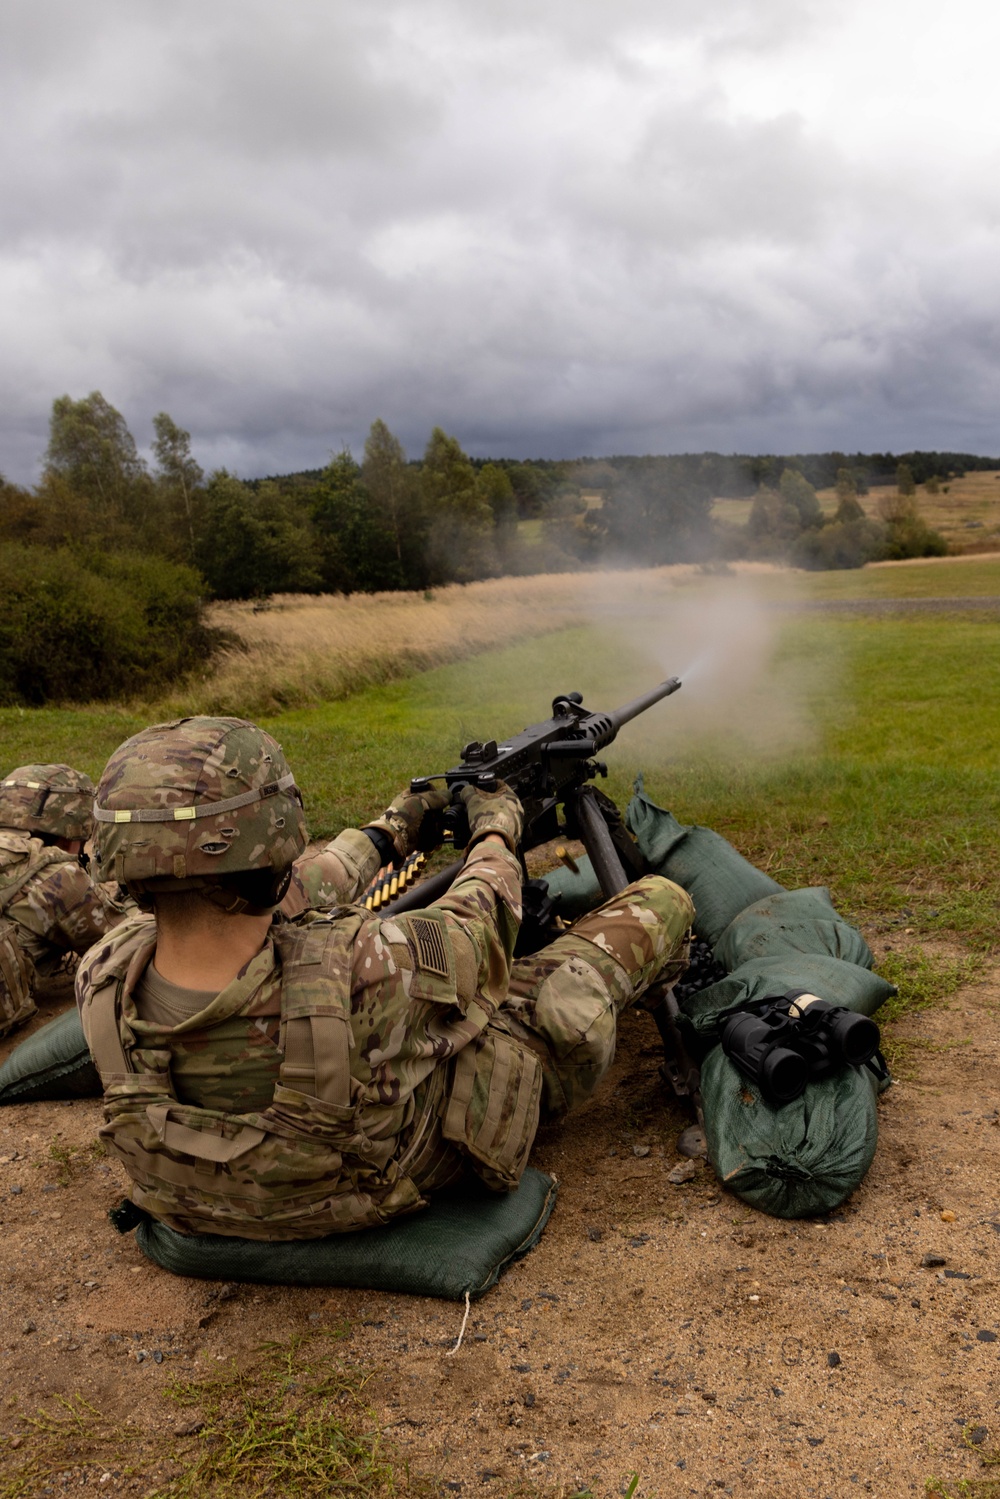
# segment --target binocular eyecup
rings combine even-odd
[[[875,1021],[801,990],[794,990],[747,1010],[737,1011],[726,1020],[720,1037],[723,1049],[740,1071],[757,1085],[764,1099],[777,1108],[800,1096],[810,1081],[821,1079],[850,1066],[861,1067],[877,1055],[881,1034]]]

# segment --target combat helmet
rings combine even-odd
[[[0,826],[27,831],[44,837],[86,841],[91,836],[94,826],[93,811],[94,785],[90,777],[64,764],[31,764],[14,769],[0,781]]]
[[[258,913],[278,905],[287,886],[293,862],[308,842],[300,795],[278,742],[252,722],[236,718],[188,717],[148,728],[126,741],[111,756],[98,785],[95,805],[94,876],[101,881],[119,880],[144,906],[154,893],[194,889],[225,910]]]

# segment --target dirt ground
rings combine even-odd
[[[78,1394],[103,1413],[126,1413],[147,1434],[132,1449],[148,1463],[140,1478],[99,1463],[58,1475],[38,1492],[146,1493],[171,1472],[170,1449],[183,1453],[199,1438],[174,1436],[185,1419],[165,1398],[165,1385],[179,1373],[207,1372],[273,1338],[347,1320],[352,1329],[344,1352],[378,1370],[367,1391],[412,1469],[437,1476],[448,1492],[501,1496],[525,1484],[563,1493],[624,1494],[636,1474],[635,1495],[843,1496],[920,1494],[933,1474],[953,1489],[960,1479],[989,1476],[983,1462],[1000,1444],[1000,1298],[997,1287],[1000,1213],[1000,971],[897,1028],[913,1041],[904,1075],[882,1100],[879,1150],[870,1177],[847,1205],[823,1221],[782,1222],[761,1216],[721,1189],[706,1165],[685,1185],[668,1183],[683,1117],[664,1094],[652,1021],[625,1016],[616,1066],[590,1107],[565,1126],[544,1131],[532,1159],[561,1180],[558,1204],[540,1245],[472,1309],[463,1345],[450,1357],[463,1315],[457,1304],[375,1293],[243,1286],[222,1297],[211,1283],[173,1278],[144,1259],[131,1236],[119,1237],[105,1215],[123,1196],[124,1173],[90,1149],[102,1112],[97,1100],[17,1106],[0,1111],[0,1223],[3,1241],[0,1410],[0,1493],[31,1439],[23,1415]]]

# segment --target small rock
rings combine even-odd
[[[816,1447],[825,1441],[825,1437],[819,1437],[807,1436],[806,1439],[808,1444],[812,1447]]]
[[[993,1342],[997,1341],[997,1333],[988,1329],[980,1329],[976,1335],[977,1340],[983,1342]]]
[[[827,1359],[828,1367],[835,1368],[841,1365],[842,1359],[838,1352],[834,1351],[828,1352]]]
[[[603,1238],[603,1233],[601,1229],[595,1226],[588,1226],[587,1231],[588,1239],[593,1242],[600,1242]]]
[[[157,1364],[162,1364],[164,1356],[161,1350],[155,1350],[152,1355],[153,1361]]]
[[[678,1154],[691,1159],[707,1159],[707,1142],[704,1132],[699,1125],[690,1125],[679,1136],[676,1147]]]
[[[940,1217],[941,1221],[948,1222],[955,1222],[957,1216],[953,1210],[941,1210]]]
[[[16,1184],[11,1186],[10,1190],[10,1194],[16,1196],[22,1194],[23,1190],[21,1185]]]
[[[697,1168],[693,1159],[689,1159],[676,1165],[667,1175],[667,1181],[675,1185],[681,1185],[691,1181],[696,1174]]]
[[[523,1373],[528,1373],[532,1371],[532,1365],[525,1363],[524,1363],[514,1365],[514,1372]]]
[[[196,1419],[182,1424],[174,1428],[173,1433],[174,1437],[185,1437],[197,1435],[204,1429],[204,1421]]]
[[[525,1407],[530,1408],[534,1407],[536,1399],[535,1394],[529,1391],[524,1395],[523,1400]]]
[[[633,1147],[633,1155],[638,1158],[644,1158],[649,1156],[651,1152],[651,1148],[647,1145],[637,1145]]]
[[[963,1280],[969,1280],[973,1277],[969,1273],[953,1270],[945,1269],[943,1273],[945,1278]]]
[[[22,1334],[26,1335],[34,1332],[37,1330],[36,1323],[30,1320],[23,1324],[22,1329]]]
[[[946,1264],[946,1258],[940,1254],[932,1253],[925,1253],[920,1262],[922,1268],[932,1268],[941,1267]]]
[[[986,1439],[988,1432],[986,1426],[978,1425],[973,1428],[968,1434],[968,1442],[973,1445],[982,1445]]]

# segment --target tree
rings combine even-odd
[[[190,433],[177,426],[166,412],[161,412],[154,417],[153,423],[156,436],[153,445],[157,466],[156,478],[170,508],[178,518],[182,517],[187,536],[186,552],[193,557],[195,546],[194,500],[203,483],[204,472],[190,453]]]
[[[898,493],[903,496],[911,496],[916,494],[916,486],[912,469],[908,463],[902,462],[897,467],[896,475]]]
[[[793,505],[797,510],[802,528],[821,526],[823,521],[823,514],[813,486],[798,468],[786,467],[782,472],[779,483],[779,491],[784,500]]]
[[[54,400],[50,422],[50,436],[45,458],[45,474],[61,478],[87,501],[96,518],[112,528],[123,524],[146,530],[150,519],[150,479],[123,416],[96,390],[77,402],[67,395]]]
[[[497,561],[492,539],[493,511],[477,482],[475,470],[457,440],[435,426],[428,442],[420,473],[420,492],[429,526],[427,556],[433,582],[455,581],[464,582],[497,573]]]
[[[408,467],[403,446],[380,418],[372,423],[365,445],[360,477],[379,526],[388,535],[396,563],[396,582],[382,585],[388,587],[420,586],[422,568],[417,559],[422,558],[424,525],[420,515],[414,478]]]
[[[858,486],[856,477],[851,469],[842,467],[837,470],[836,487],[838,506],[834,519],[837,524],[849,525],[855,522],[864,520],[865,512],[858,499]]]
[[[262,597],[275,592],[316,590],[321,582],[311,529],[295,500],[268,480],[254,490],[222,470],[212,475],[205,491],[205,525],[197,541],[195,561],[216,597],[230,599]]]
[[[771,555],[785,551],[787,547],[803,530],[801,519],[798,509],[778,491],[762,485],[754,498],[747,524],[748,535],[755,544],[755,549],[762,554]]]
[[[397,538],[387,527],[384,515],[373,506],[362,478],[362,472],[349,450],[345,449],[332,458],[311,494],[311,519],[317,535],[323,587],[327,590],[344,592],[389,590],[401,586],[400,562],[396,545]]]

